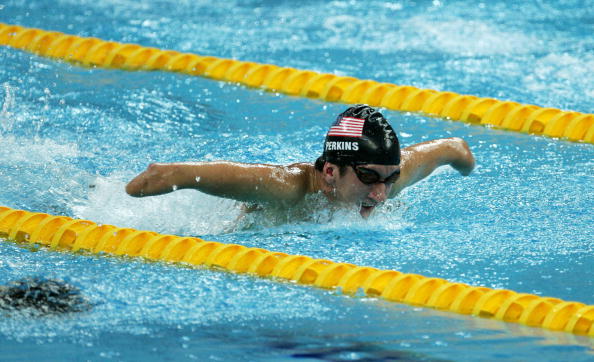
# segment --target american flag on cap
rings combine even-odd
[[[331,127],[327,135],[329,136],[352,137],[362,137],[363,128],[365,121],[364,119],[355,118],[351,117],[343,117]]]

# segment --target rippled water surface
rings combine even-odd
[[[187,190],[155,198],[132,199],[122,190],[126,182],[149,163],[221,159],[282,164],[316,159],[327,127],[344,105],[284,96],[183,75],[79,68],[2,46],[0,54],[0,205],[87,219],[122,226],[185,235],[370,266],[594,304],[594,213],[594,148],[590,145],[505,132],[410,114],[384,111],[406,146],[429,139],[456,136],[467,139],[479,164],[472,176],[464,178],[446,167],[383,206],[370,221],[362,221],[353,209],[340,212],[330,220],[282,222],[263,215],[249,229],[237,224],[238,204]],[[592,113],[594,106],[594,17],[592,1],[483,2],[471,4],[461,1],[369,2],[321,1],[115,1],[7,1],[0,4],[0,22],[202,54],[261,62]],[[5,360],[48,358],[64,359],[333,360],[493,360],[591,360],[594,356],[592,340],[584,337],[384,302],[291,284],[203,269],[190,269],[136,260],[37,251],[2,242],[0,246],[0,284],[34,275],[63,279],[78,287],[95,306],[90,312],[62,317],[34,317],[24,314],[5,314],[0,321],[0,349]]]

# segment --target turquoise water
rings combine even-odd
[[[315,215],[312,221],[279,222],[273,217],[260,216],[248,230],[237,223],[238,204],[187,190],[156,198],[132,199],[123,192],[124,184],[150,162],[227,159],[248,162],[288,163],[313,160],[319,155],[325,130],[344,105],[289,97],[183,75],[78,68],[4,47],[0,49],[0,205],[89,219],[98,222],[233,243],[430,276],[594,304],[593,188],[594,152],[593,146],[506,132],[409,114],[385,111],[405,146],[433,138],[459,136],[467,140],[476,156],[478,168],[466,179],[446,167],[383,206],[370,221],[362,221],[354,210],[344,210],[328,221],[325,215]],[[96,306],[89,313],[40,319],[17,314],[0,319],[0,350],[6,360],[47,358],[64,359],[281,360],[285,359],[336,360],[477,360],[592,360],[592,339],[555,332],[367,299],[347,297],[334,292],[202,269],[196,270],[134,260],[27,250],[10,243],[0,243],[0,284],[36,274],[64,279],[77,286]],[[564,1],[523,4],[492,2],[469,7],[466,2],[225,2],[217,4],[195,1],[98,1],[61,1],[49,2],[6,1],[0,7],[0,21],[156,47],[275,64],[587,112],[594,108],[593,2]]]

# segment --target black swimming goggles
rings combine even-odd
[[[386,178],[382,180],[380,175],[377,171],[367,168],[355,163],[351,165],[357,177],[363,184],[370,185],[378,183],[391,184],[395,182],[399,178],[400,174],[400,169],[398,169]]]

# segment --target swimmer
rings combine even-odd
[[[0,310],[12,311],[18,311],[25,310],[37,315],[59,314],[85,311],[90,309],[91,305],[81,294],[78,288],[61,280],[47,279],[39,277],[35,277],[14,281],[5,286],[0,286]]]
[[[368,218],[375,208],[389,198],[394,198],[401,191],[428,176],[437,168],[448,164],[464,176],[469,175],[475,166],[475,160],[466,142],[459,138],[439,139],[420,143],[401,149],[396,133],[381,113],[366,105],[354,105],[339,115],[326,135],[323,153],[314,163],[298,163],[287,165],[249,164],[225,161],[172,163],[154,163],[128,183],[125,191],[130,195],[136,197],[159,195],[182,189],[195,189],[211,195],[238,200],[254,205],[270,205],[289,207],[301,202],[310,194],[323,194],[331,204],[341,207],[357,206],[362,218]]]

